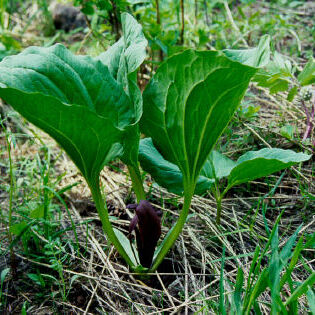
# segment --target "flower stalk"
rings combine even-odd
[[[94,182],[89,182],[89,186],[92,193],[92,196],[96,206],[97,211],[102,223],[103,230],[108,237],[111,243],[112,243],[119,253],[131,268],[135,267],[133,263],[129,257],[121,243],[118,239],[112,226],[109,219],[107,206],[102,197],[99,184],[99,178]]]

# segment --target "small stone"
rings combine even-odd
[[[87,25],[84,14],[77,8],[73,7],[74,6],[60,4],[56,4],[56,5],[53,10],[52,17],[53,15],[53,21],[56,29],[59,30],[63,30],[66,32],[82,27],[83,28],[87,26]]]

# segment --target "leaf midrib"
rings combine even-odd
[[[189,173],[184,175],[190,180],[191,179],[187,151],[185,137],[185,132],[186,112],[187,100],[189,97],[191,93],[196,87],[197,86],[206,81],[210,75],[211,75],[218,70],[227,69],[229,68],[227,67],[217,67],[213,69],[204,77],[204,78],[196,82],[191,86],[184,99],[183,98],[184,108],[183,126],[182,131],[182,138],[184,147],[186,166],[186,171]],[[164,111],[158,110],[163,113],[163,125],[162,129],[164,129],[165,135],[166,133],[168,143],[177,162],[177,164],[184,174],[185,169],[182,168],[182,164],[180,162],[178,155],[175,153],[173,144],[170,140],[170,136],[166,127],[166,116],[165,114],[167,106],[167,102],[166,102],[169,89],[170,89],[171,85],[175,83],[175,81],[171,79],[168,85],[167,90],[168,91],[164,94],[166,95],[164,103],[166,104]],[[204,59],[201,57],[195,55],[190,64],[191,65],[197,60],[200,58]],[[220,57],[218,55],[214,57],[216,58]],[[194,169],[192,173],[193,175],[194,173]],[[168,68],[167,71],[168,73]],[[198,155],[199,157],[199,152]]]
[[[202,141],[203,141],[204,137],[207,127],[209,120],[214,109],[218,103],[222,98],[224,96],[233,90],[244,84],[243,82],[240,83],[226,90],[218,97],[209,111],[203,127],[202,130],[200,140],[198,146],[197,152],[193,168],[193,176],[195,179],[196,175],[195,172],[200,153]],[[221,134],[222,134],[226,126],[227,126],[233,115],[231,117],[221,132]],[[216,69],[218,70],[225,69],[223,68],[219,68],[221,69]],[[210,73],[208,77],[211,75]],[[208,90],[206,93],[208,94]],[[215,145],[215,144],[216,143],[212,144]]]
[[[81,94],[82,96],[87,96],[83,98],[85,98],[87,102],[87,104],[90,109],[91,110],[95,111],[94,103],[93,102],[88,90],[82,80],[80,75],[79,74],[73,66],[69,63],[68,63],[59,56],[53,52],[53,56],[54,55],[66,66],[64,67],[70,69],[70,71],[72,71],[76,74],[76,78],[78,79],[80,87],[84,88],[86,91],[86,95],[84,92],[83,95]],[[96,66],[93,68],[97,70],[97,72],[100,74]],[[77,83],[77,79],[73,82]],[[75,56],[74,54],[73,56]],[[86,57],[85,59],[87,59]],[[78,61],[79,63],[79,60]],[[57,65],[58,67],[58,64]],[[61,70],[62,72],[62,69]]]

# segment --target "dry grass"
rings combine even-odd
[[[254,250],[257,245],[263,246],[267,238],[264,219],[258,205],[270,205],[266,217],[267,224],[271,228],[279,212],[284,209],[284,215],[279,224],[282,247],[299,225],[304,223],[299,235],[315,233],[314,204],[309,203],[307,209],[303,208],[304,200],[300,192],[301,185],[307,185],[309,193],[314,192],[312,163],[305,164],[302,169],[294,168],[287,172],[272,196],[262,198],[274,186],[264,180],[250,184],[250,190],[232,190],[223,203],[222,224],[219,228],[215,223],[216,204],[210,196],[202,197],[194,196],[191,208],[192,216],[158,272],[145,280],[130,272],[113,247],[109,246],[100,226],[96,211],[91,200],[90,193],[81,176],[65,154],[60,152],[51,139],[39,130],[34,129],[42,141],[51,149],[56,160],[54,173],[59,174],[65,173],[59,187],[81,182],[65,194],[65,199],[76,224],[80,245],[80,252],[69,245],[74,242],[73,230],[67,231],[62,240],[71,240],[65,249],[70,258],[63,271],[67,288],[73,276],[79,277],[73,282],[67,301],[57,297],[52,301],[46,299],[39,306],[36,297],[36,290],[23,292],[23,284],[12,278],[7,282],[5,294],[10,302],[6,309],[19,309],[23,301],[28,301],[30,306],[29,311],[38,314],[51,314],[53,309],[62,312],[79,314],[114,313],[120,314],[129,313],[146,314],[211,313],[211,305],[218,302],[222,248],[226,247],[225,277],[226,295],[234,289],[231,285],[235,280],[238,266],[243,268],[246,279]],[[130,179],[123,173],[107,168],[102,173],[102,183],[111,214],[118,217],[113,224],[126,232],[132,213],[126,211],[126,203],[132,199]],[[281,111],[283,116],[295,118],[302,133],[304,126],[302,113],[289,108],[282,98],[277,98],[264,94],[259,122],[244,123],[243,132],[251,132],[262,147],[266,145],[261,129],[268,128],[268,123],[264,121],[277,116],[274,112]],[[180,198],[152,185],[149,177],[145,190],[151,191],[150,200],[163,211],[165,220],[163,231],[164,236],[178,216],[182,201]],[[14,163],[22,159],[33,158],[41,144],[38,140],[19,141],[13,152]],[[23,255],[23,251],[16,249],[21,273],[34,266],[46,270],[51,269],[51,265]],[[301,263],[293,274],[294,281],[301,281],[307,277]],[[0,192],[0,206],[4,212],[7,207],[7,193]],[[314,259],[311,251],[304,262],[314,272]],[[63,228],[71,226],[69,219],[65,214],[59,222]],[[278,144],[288,143],[276,131],[273,137]],[[266,291],[259,299],[268,302],[271,298]],[[269,178],[269,182],[275,183],[281,174]],[[305,298],[299,300],[301,310],[305,309]],[[2,250],[9,244],[3,237],[1,243]],[[2,178],[2,183],[8,180],[8,175],[5,171]],[[262,312],[268,315],[269,307],[263,306]],[[230,153],[237,154],[237,148],[231,147]],[[6,154],[3,149],[1,160],[5,162]],[[2,225],[0,231],[5,232],[6,227]],[[8,264],[7,260],[2,259],[2,264]],[[87,225],[82,223],[89,221],[87,233]],[[54,287],[56,295],[59,287]],[[18,290],[19,298],[15,298]],[[45,244],[49,241],[42,239]]]

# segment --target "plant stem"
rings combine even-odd
[[[158,24],[161,28],[160,10],[159,3],[159,0],[154,1],[156,2],[156,20],[157,26]],[[159,51],[160,59],[160,61],[163,61],[163,52],[161,48]]]
[[[306,125],[306,130],[303,136],[302,141],[304,141],[311,136],[311,132],[313,127],[314,116],[315,110],[315,104],[312,104],[312,110],[310,114],[308,110],[308,109],[305,104],[304,100],[301,101],[301,102],[306,115],[307,122]]]
[[[108,211],[105,203],[102,197],[99,184],[99,178],[97,178],[97,180],[88,183],[91,191],[92,192],[92,196],[96,206],[103,228],[104,232],[115,247],[119,253],[131,268],[135,267],[131,260],[118,239],[111,224],[109,220]]]
[[[4,25],[5,19],[5,15],[7,7],[7,0],[0,0],[0,21],[1,31],[4,31],[5,29],[5,23]]]
[[[139,200],[144,200],[146,199],[146,195],[143,187],[143,183],[141,177],[140,171],[138,167],[133,167],[135,166],[128,165],[128,167],[129,173],[131,177],[132,183],[133,188],[136,194],[138,204],[141,201]]]
[[[220,225],[221,218],[222,208],[222,198],[219,198],[216,200],[217,204],[217,208],[216,223],[218,225]]]
[[[181,16],[181,25],[180,42],[182,46],[184,43],[184,29],[185,25],[184,18],[184,0],[180,0]]]
[[[9,202],[9,216],[8,218],[9,228],[10,230],[12,224],[12,220],[13,196],[13,169],[11,153],[11,143],[8,138],[8,136],[6,133],[7,153],[8,151],[9,163],[10,183]],[[9,240],[11,243],[12,239],[11,233],[9,233],[9,234]]]
[[[195,0],[194,7],[195,13],[194,11],[195,15],[195,19],[194,24],[196,25],[198,22],[198,2],[199,1]]]
[[[222,200],[225,195],[230,188],[229,185],[222,193],[222,195],[220,192],[216,184],[215,188],[216,190],[214,195],[217,203],[217,207],[216,224],[219,225],[220,225],[222,209]]]
[[[156,15],[157,21],[158,26],[160,23],[160,17],[159,4],[159,0],[154,1],[156,2],[156,13],[157,17]]]
[[[153,266],[151,267],[149,272],[155,272],[160,264],[163,260],[170,248],[172,247],[182,230],[186,221],[187,217],[188,216],[192,198],[194,193],[195,187],[195,185],[192,185],[188,191],[184,192],[184,204],[178,220],[176,224],[171,232],[168,236],[164,244],[153,263]]]
[[[113,25],[114,31],[116,35],[116,40],[118,40],[120,36],[119,32],[120,30],[120,23],[118,18],[119,14],[119,8],[117,8],[116,2],[113,0],[111,0],[112,7],[113,19]]]
[[[44,205],[44,212],[43,216],[44,220],[44,231],[46,239],[48,239],[49,233],[49,225],[47,221],[48,219],[49,204],[50,202],[48,194],[48,191],[47,186],[48,188],[49,174],[50,170],[49,167],[49,163],[50,161],[48,152],[46,150],[46,155],[45,153],[47,165],[47,169],[46,170],[46,165],[44,165],[43,170],[43,181]]]
[[[248,45],[241,32],[237,25],[236,25],[231,12],[227,1],[223,1],[224,6],[226,11],[227,17],[230,22],[232,27],[240,37],[241,40],[245,46],[246,47],[248,47]]]
[[[205,13],[206,25],[209,26],[210,26],[210,21],[208,13],[208,9],[207,2],[208,1],[204,0],[204,7]]]
[[[47,221],[48,215],[49,204],[48,193],[47,189],[45,187],[47,187],[47,184],[45,178],[44,180],[44,231],[46,239],[48,239],[49,233],[49,226]]]
[[[7,151],[9,160],[9,164],[10,182],[9,203],[8,226],[9,224],[8,234],[8,238],[11,245],[12,241],[12,235],[10,230],[12,225],[13,204],[13,195],[14,185],[13,172],[13,168],[11,152],[11,141],[9,140],[9,136],[5,128],[5,135],[7,147]],[[16,259],[15,254],[13,250],[13,247],[11,247],[10,252],[10,264],[12,273],[14,277],[16,276],[17,272],[16,263]],[[3,126],[2,121],[1,124]]]

